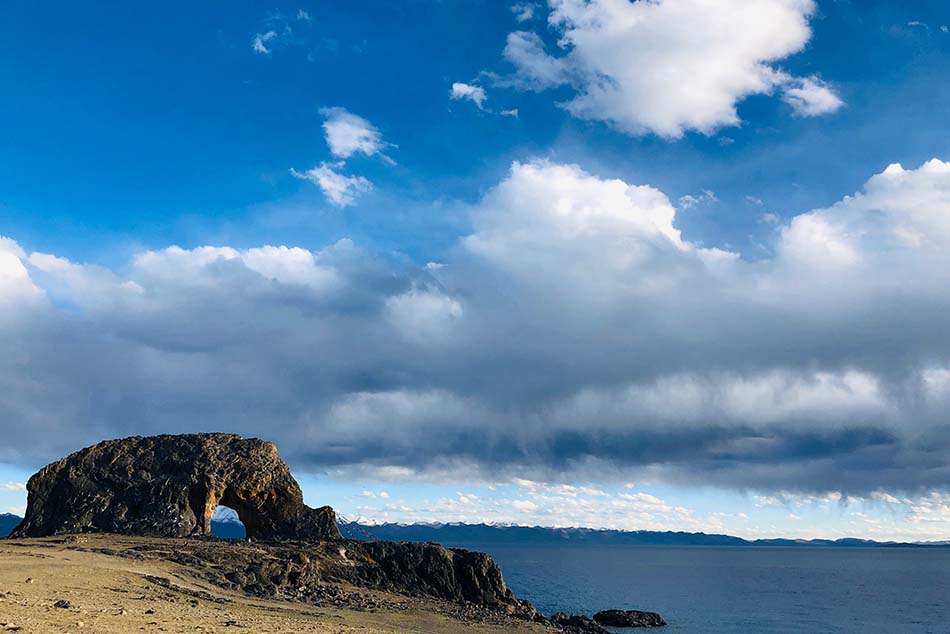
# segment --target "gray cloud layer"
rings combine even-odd
[[[141,433],[223,430],[272,438],[297,468],[359,468],[384,473],[475,473],[490,479],[525,476],[543,479],[646,476],[674,481],[758,488],[861,491],[942,487],[950,484],[950,319],[950,164],[934,160],[912,171],[894,165],[869,180],[863,191],[831,207],[798,216],[775,233],[775,257],[758,263],[684,241],[674,225],[675,210],[665,195],[652,187],[596,178],[576,167],[538,162],[519,164],[471,210],[473,234],[461,239],[444,264],[415,267],[377,258],[344,241],[317,252],[282,247],[170,249],[139,254],[123,274],[23,250],[11,239],[0,239],[0,420],[4,420],[0,461],[41,462],[105,437]]]

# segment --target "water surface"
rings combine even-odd
[[[831,634],[950,634],[950,549],[876,548],[655,547],[643,546],[548,546],[456,544],[490,553],[501,565],[509,585],[518,596],[532,601],[545,615],[557,610],[590,614],[605,608],[633,608],[659,611],[671,625],[663,630],[668,634],[826,633]]]

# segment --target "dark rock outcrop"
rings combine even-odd
[[[313,509],[304,505],[301,490],[272,443],[228,434],[195,434],[129,438],[99,443],[47,466],[29,479],[27,515],[10,536],[16,538],[82,533],[114,533],[139,536],[180,537],[209,535],[213,510],[220,504],[236,510],[249,538],[276,543],[246,544],[191,540],[168,551],[165,545],[156,546],[167,558],[202,572],[211,581],[261,597],[296,596],[305,591],[319,594],[330,584],[344,584],[411,596],[442,599],[528,619],[539,618],[531,603],[517,600],[506,585],[499,567],[487,554],[443,547],[430,543],[343,541],[332,508]]]
[[[549,618],[550,622],[571,634],[611,634],[601,627],[589,617],[582,615],[568,615],[562,612],[557,612]]]
[[[351,565],[338,567],[327,571],[326,578],[365,587],[407,594],[428,596],[499,608],[510,613],[517,613],[527,618],[533,618],[538,614],[530,603],[517,600],[507,586],[497,563],[487,554],[455,548],[448,548],[432,543],[380,542],[348,542],[344,555]]]
[[[657,627],[667,625],[666,621],[657,612],[651,612],[635,610],[606,610],[597,613],[593,617],[594,621],[602,625],[610,627]]]
[[[306,540],[341,539],[331,507],[315,509],[305,506],[301,490],[272,443],[230,434],[212,434],[144,436],[104,441],[44,467],[28,481],[28,505],[24,520],[13,530],[12,537],[36,537],[70,533],[97,532],[161,536],[210,535],[212,514],[219,503],[235,509],[250,538],[266,540],[295,539]]]

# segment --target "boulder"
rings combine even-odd
[[[175,537],[211,534],[211,516],[219,503],[235,510],[245,527],[247,537],[264,540],[314,540],[341,539],[334,512],[329,506],[316,509],[304,506],[302,492],[272,443],[257,439],[246,439],[234,434],[212,433],[137,437],[105,441],[72,454],[43,468],[28,481],[28,503],[24,519],[13,531],[11,537],[32,537],[85,532],[98,532]]]
[[[656,612],[651,612],[635,610],[604,610],[594,615],[592,619],[601,625],[611,627],[653,627],[664,626],[668,623]]]

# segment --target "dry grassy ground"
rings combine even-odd
[[[188,632],[237,634],[244,630],[259,633],[361,633],[499,634],[506,632],[533,634],[553,631],[537,625],[519,622],[500,625],[461,622],[444,613],[444,605],[389,595],[379,597],[384,605],[403,605],[403,608],[359,611],[274,600],[255,599],[198,581],[184,566],[163,561],[139,560],[90,551],[94,549],[128,549],[131,543],[148,539],[107,536],[85,536],[73,539],[0,540],[0,632],[43,633],[85,632],[125,634],[132,632]]]

